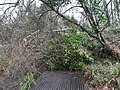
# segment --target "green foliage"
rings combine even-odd
[[[117,65],[113,66],[95,66],[97,65],[88,66],[84,67],[86,68],[86,73],[92,76],[92,81],[91,79],[90,84],[95,86],[98,85],[103,86],[103,85],[112,83],[113,80],[115,82],[113,83],[118,83],[118,86],[120,82],[119,81],[120,75],[119,77],[120,73],[120,64]]]
[[[49,69],[56,70],[71,70],[69,71],[81,70],[83,68],[84,64],[88,64],[92,62],[93,62],[93,57],[91,53],[92,52],[89,52],[85,49],[84,48],[82,45],[85,41],[86,40],[85,37],[84,33],[80,33],[76,28],[73,28],[68,31],[70,32],[62,35],[59,35],[59,38],[55,39],[57,36],[58,38],[58,33],[56,37],[54,37],[54,40],[49,41],[51,42],[48,42],[46,46],[47,56],[49,56],[47,64]],[[50,56],[51,58],[49,61]]]
[[[49,60],[47,63],[49,71],[50,70],[58,70],[67,71],[71,71],[82,70],[82,69],[84,65],[84,63],[79,61],[71,61],[66,59],[65,61],[65,59],[61,61],[57,60]]]
[[[83,46],[87,48],[87,49],[91,51],[94,57],[94,58],[96,61],[99,60],[103,59],[107,60],[111,61],[109,60],[114,61],[120,61],[120,58],[116,55],[113,53],[111,48],[107,47],[104,48],[100,43],[101,42],[96,41],[98,40],[93,39],[89,40],[91,39],[87,39]]]
[[[120,34],[119,36],[120,32],[120,25],[117,21],[116,23],[112,24],[112,26],[111,26],[105,31],[104,32],[106,36],[106,38],[108,38],[110,40],[115,41],[119,41],[120,39]]]
[[[91,12],[95,17],[96,18],[98,19],[100,25],[106,21],[107,19],[106,15],[107,9],[106,5],[100,0],[83,0],[85,1],[81,0],[78,0],[78,3],[84,6],[82,6],[83,9],[86,5],[88,8],[91,8],[89,9],[93,11]],[[92,16],[90,15],[86,15],[87,19]]]
[[[20,90],[29,90],[31,85],[34,83],[35,85],[35,75],[32,73],[29,74],[28,73],[26,77],[25,77],[23,82],[20,87]]]

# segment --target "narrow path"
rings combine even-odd
[[[37,85],[35,85],[29,90],[86,90],[84,84],[83,75],[77,72],[56,72],[49,71],[45,72],[40,76],[36,82]]]

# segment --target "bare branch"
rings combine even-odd
[[[45,11],[39,16],[38,21],[39,22],[40,21],[43,15],[52,10],[49,10],[51,9]],[[36,27],[38,27],[39,23],[37,23]]]
[[[62,13],[63,14],[64,14],[70,10],[77,7],[83,7],[81,6],[73,6],[71,7]]]
[[[0,4],[1,5],[11,5],[9,4],[13,5],[17,3],[4,3]]]

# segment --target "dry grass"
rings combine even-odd
[[[40,54],[43,54],[41,53],[40,53],[42,49],[40,48],[36,48],[39,49],[40,49],[39,52],[34,52],[33,51],[28,49],[26,46],[26,48],[20,47],[15,41],[15,43],[4,49],[4,51],[0,53],[0,80],[1,84],[0,86],[4,87],[5,89],[6,90],[11,90],[13,88],[12,90],[16,89],[18,90],[19,87],[21,82],[22,82],[26,74],[29,73],[33,72],[38,73],[38,70],[41,64],[42,58]],[[25,50],[23,50],[24,48]],[[24,53],[22,52],[24,51]]]

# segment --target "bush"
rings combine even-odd
[[[84,64],[88,64],[93,62],[93,57],[90,51],[89,53],[82,45],[85,41],[86,39],[84,35],[84,33],[78,32],[79,31],[75,28],[73,28],[69,30],[69,33],[61,34],[56,33],[56,36],[54,32],[54,34],[52,34],[52,38],[50,38],[50,40],[46,45],[46,53],[47,51],[46,56],[48,57],[44,57],[48,60],[47,64],[49,69],[56,70],[71,70],[69,71],[81,70],[84,65]],[[49,59],[50,57],[50,61]]]

